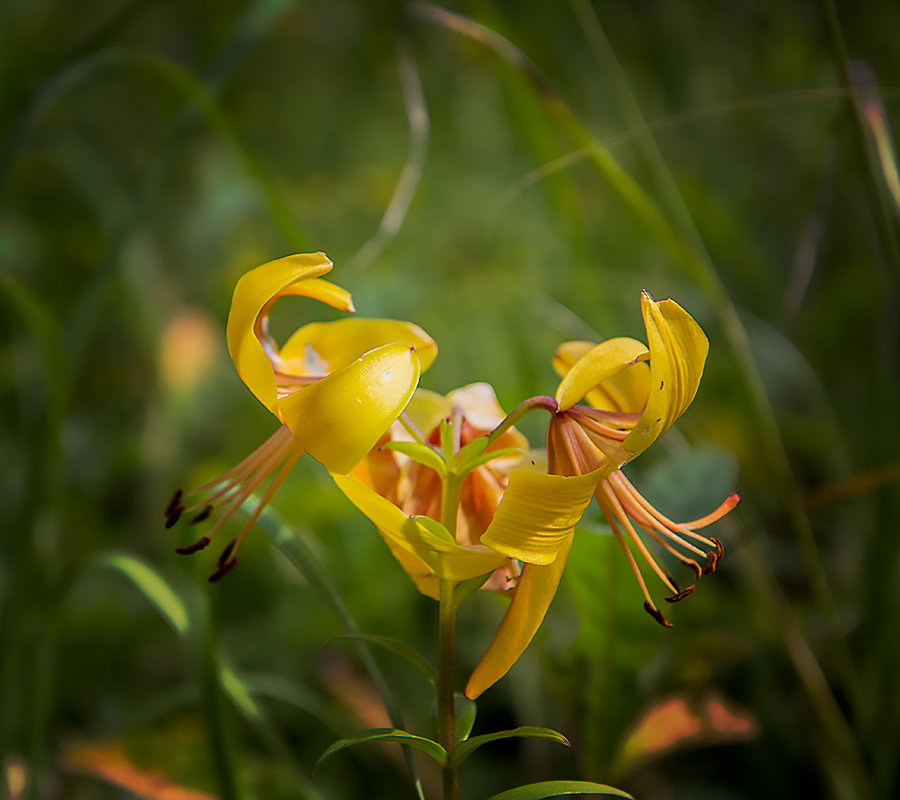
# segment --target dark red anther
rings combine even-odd
[[[233,558],[229,561],[227,561],[216,570],[208,579],[209,582],[214,583],[218,582],[220,580],[237,565],[237,558]]]
[[[650,616],[654,618],[661,626],[668,628],[672,627],[672,624],[665,619],[661,612],[647,601],[645,599],[644,608]]]
[[[230,557],[233,551],[236,544],[236,539],[232,539],[227,545],[219,557],[216,564],[220,567],[224,566]]]
[[[179,504],[175,506],[167,516],[165,527],[167,529],[171,529],[179,520],[182,514],[185,510],[185,506],[179,503]]]
[[[180,488],[175,490],[164,512],[164,516],[168,518],[172,515],[175,510],[181,503],[183,496],[183,492]]]
[[[201,511],[191,519],[190,523],[194,524],[202,522],[209,518],[213,510],[213,506],[209,504]]]
[[[176,548],[176,553],[183,555],[189,555],[197,552],[207,547],[210,543],[210,537],[205,536],[190,545]]]
[[[675,594],[664,598],[667,602],[672,603],[678,602],[693,593],[695,589],[695,585],[691,585],[679,591]]]

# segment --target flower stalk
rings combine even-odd
[[[448,754],[452,754],[456,741],[455,698],[454,687],[454,659],[456,604],[454,593],[455,582],[443,578],[440,583],[439,614],[439,659],[438,682],[438,718],[440,742]],[[458,794],[457,769],[450,758],[443,768],[443,800],[457,800]]]

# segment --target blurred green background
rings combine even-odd
[[[900,792],[898,398],[899,187],[891,132],[900,93],[896,3],[612,2],[454,2],[446,10],[397,2],[256,0],[219,2],[7,0],[0,7],[0,400],[3,422],[0,440],[0,782],[10,797],[414,798],[399,748],[369,746],[337,755],[309,779],[318,755],[339,735],[385,722],[370,676],[331,605],[258,530],[247,540],[239,568],[218,586],[206,584],[212,556],[178,557],[160,514],[176,485],[192,485],[242,459],[274,429],[273,421],[238,381],[224,347],[224,323],[234,282],[246,269],[293,251],[324,250],[362,315],[413,319],[439,341],[440,355],[421,385],[443,392],[477,380],[490,381],[507,410],[530,395],[554,393],[551,353],[564,339],[643,335],[638,292],[677,299],[703,325],[712,346],[699,396],[677,427],[627,473],[669,517],[686,520],[706,513],[737,488],[744,503],[716,528],[727,558],[661,630],[643,611],[638,589],[595,510],[589,510],[549,617],[526,657],[479,701],[478,733],[524,724],[553,726],[570,736],[571,751],[544,741],[484,747],[464,766],[462,797],[478,800],[525,781],[576,777],[612,783],[640,798],[895,797]],[[437,606],[418,594],[367,521],[356,514],[315,461],[303,460],[273,503],[317,559],[360,631],[406,640],[433,660]],[[504,609],[501,599],[480,595],[460,610],[458,668],[461,681],[480,657]],[[430,733],[428,686],[402,660],[375,652],[411,731]],[[286,332],[322,310],[285,300],[274,320]],[[423,761],[419,766],[430,798],[437,778]],[[542,419],[522,427],[539,447]]]

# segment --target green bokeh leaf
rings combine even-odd
[[[158,611],[173,630],[181,636],[186,636],[190,628],[190,622],[187,607],[165,580],[154,570],[143,562],[127,554],[115,553],[104,556],[101,561],[102,565],[119,572],[129,579]]]
[[[376,742],[396,742],[414,747],[431,756],[442,767],[447,761],[447,753],[441,745],[433,740],[418,736],[401,730],[389,728],[371,729],[352,736],[341,739],[331,744],[318,760],[315,769],[316,771],[325,759],[336,753],[355,745]]]
[[[452,762],[458,766],[478,748],[487,743],[508,738],[538,738],[552,740],[570,747],[569,741],[563,734],[548,728],[532,726],[522,726],[514,729],[476,736],[468,739],[455,748],[451,754]]]
[[[487,800],[538,800],[572,794],[587,794],[612,796],[634,800],[631,795],[617,788],[602,784],[586,781],[573,781],[562,780],[537,783],[519,787],[492,796]]]

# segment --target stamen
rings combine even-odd
[[[605,506],[601,506],[601,510],[617,541],[627,558],[632,571],[638,582],[645,599],[644,606],[652,616],[660,622],[662,615],[653,603],[639,567],[635,559],[633,554],[625,541],[624,536],[619,526],[619,520],[611,514],[609,509]],[[666,623],[664,619],[660,624]]]
[[[688,557],[678,551],[668,542],[663,537],[667,538],[676,544],[697,555],[703,559],[707,559],[707,551],[703,551],[665,527],[655,519],[649,518],[643,514],[643,506],[637,507],[629,501],[643,501],[650,510],[654,510],[636,491],[627,481],[620,482],[618,478],[625,478],[618,472],[610,475],[608,479],[614,487],[626,514],[637,522],[646,533],[668,552],[677,558],[681,563],[694,569],[699,575],[700,567],[696,560]],[[620,496],[619,492],[625,493],[625,497]]]
[[[649,551],[635,530],[624,510],[619,500],[608,481],[600,481],[599,489],[605,494],[608,502],[613,509],[615,515],[644,559],[668,588],[674,593],[678,590],[671,583],[666,574]]]
[[[233,538],[224,549],[217,561],[217,566],[222,567],[227,562],[233,551],[237,540]]]
[[[600,436],[617,441],[623,441],[629,435],[630,431],[610,427],[571,409],[568,413],[573,419],[577,420],[578,424]]]
[[[209,531],[210,535],[216,531],[241,505],[285,457],[292,447],[291,441],[287,440],[277,444],[272,452],[265,455],[250,473],[240,481],[207,498],[207,502],[211,501],[226,492],[225,501],[229,506]],[[273,435],[260,450],[266,447],[274,439]],[[296,463],[297,454],[292,463]]]
[[[620,412],[598,409],[583,405],[576,405],[569,410],[575,412],[582,416],[621,427],[633,428],[637,423],[640,418],[640,414],[636,413]]]
[[[707,562],[702,569],[702,573],[705,575],[709,575],[715,572],[717,565],[718,557],[716,552],[711,552],[707,554]]]
[[[693,528],[703,528],[717,521],[723,517],[736,507],[740,502],[740,495],[733,493],[715,510],[709,514],[697,520],[691,522],[683,523],[686,527]]]
[[[660,625],[666,628],[670,628],[674,626],[665,618],[658,608],[657,608],[648,601],[644,601],[644,608],[650,616],[654,618]]]
[[[202,538],[191,544],[186,546],[176,548],[176,553],[183,555],[189,555],[197,552],[205,548],[209,545],[211,540],[208,536],[203,536]]]
[[[183,490],[178,487],[173,494],[164,512],[164,517],[170,517],[179,504],[180,506],[183,495]]]
[[[618,482],[640,506],[666,529],[665,534],[671,538],[678,538],[679,543],[699,554],[705,556],[703,552],[693,547],[677,536],[676,531],[710,548],[715,548],[715,544],[708,538],[696,533],[692,528],[697,525],[693,523],[678,523],[671,520],[656,509],[637,491],[624,474],[620,471],[609,477]],[[713,516],[716,512],[708,516]],[[728,501],[722,505],[725,506]]]
[[[170,513],[165,523],[165,529],[171,529],[176,524],[185,510],[185,506],[179,503]]]
[[[232,558],[231,560],[226,562],[217,569],[207,580],[211,583],[217,583],[237,565],[237,558]]]
[[[721,560],[724,556],[724,547],[719,539],[714,537],[710,537],[712,541],[716,547],[718,559]]]
[[[678,602],[693,593],[695,589],[695,584],[693,584],[671,596],[667,596],[664,598],[667,602],[672,603]]]
[[[209,518],[214,508],[212,504],[208,504],[203,510],[191,519],[190,524],[196,524],[204,521]]]

